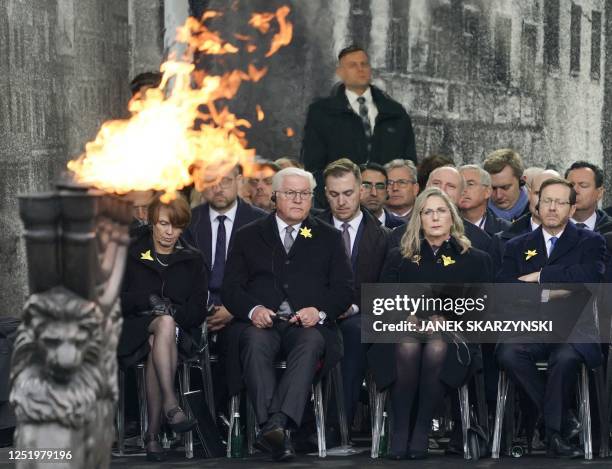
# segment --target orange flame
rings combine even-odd
[[[237,163],[249,166],[253,160],[256,150],[247,148],[244,129],[251,127],[249,122],[236,116],[225,107],[220,107],[216,101],[223,99],[231,99],[244,81],[258,82],[267,72],[267,67],[258,68],[250,63],[246,71],[236,70],[220,75],[209,75],[201,70],[196,71],[192,61],[195,52],[218,55],[235,53],[239,50],[207,27],[203,22],[221,15],[217,12],[207,11],[200,22],[190,17],[178,31],[177,40],[187,44],[187,51],[183,60],[169,60],[160,67],[163,77],[159,87],[145,90],[130,101],[128,108],[131,114],[129,119],[109,121],[103,124],[94,140],[86,144],[85,153],[67,164],[77,181],[110,192],[123,193],[131,191],[152,189],[164,192],[165,201],[172,199],[178,190],[193,183],[200,192],[206,185],[215,183]],[[277,36],[282,31],[291,33],[291,24],[285,21],[289,8],[282,7],[275,13],[262,13],[279,21],[279,32],[273,37],[270,50],[281,47]],[[263,112],[259,106],[257,116],[263,118]]]
[[[291,41],[293,30],[293,25],[285,19],[291,10],[288,6],[282,6],[275,13],[279,26],[279,32],[274,35],[270,49],[264,57],[270,57],[282,47],[288,45]]]
[[[287,127],[285,130],[285,135],[286,133],[287,137],[293,137],[295,133],[293,129],[291,127]]]
[[[256,106],[257,120],[261,122],[262,121],[264,120],[265,116],[264,112],[260,105],[258,103]]]
[[[275,17],[275,13],[254,13],[249,21],[249,25],[253,27],[259,31],[263,34],[265,34],[269,31],[271,22]]]

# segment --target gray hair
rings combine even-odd
[[[459,193],[461,194],[465,187],[465,179],[460,171],[453,165],[445,165],[436,168],[430,172],[427,182],[426,187],[429,187],[430,182],[435,175],[442,170],[449,169],[454,170],[458,174],[459,178],[459,182],[460,188]]]
[[[411,160],[399,159],[394,159],[384,165],[384,169],[388,172],[393,169],[402,168],[407,168],[411,173],[413,181],[411,182],[417,182],[417,170],[415,164]]]
[[[523,173],[523,177],[527,186],[528,189],[530,189],[532,185],[535,178],[536,177],[545,171],[545,168],[541,167],[533,166],[534,167],[529,167],[525,169]]]
[[[272,181],[272,191],[276,192],[279,190],[283,183],[284,178],[287,176],[296,176],[306,178],[309,182],[311,190],[314,190],[317,184],[313,175],[309,172],[299,168],[292,167],[288,167],[281,170],[274,174]]]
[[[490,174],[478,165],[474,164],[468,164],[460,167],[459,170],[461,172],[469,170],[475,170],[479,172],[480,178],[480,183],[484,186],[491,187],[491,178]]]

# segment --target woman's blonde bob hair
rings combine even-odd
[[[451,213],[452,222],[450,230],[450,235],[455,238],[462,248],[461,254],[466,252],[471,246],[471,242],[465,235],[463,222],[456,207],[448,196],[443,191],[436,187],[430,187],[423,191],[416,199],[406,231],[401,239],[400,244],[402,255],[407,258],[411,258],[416,255],[419,255],[421,250],[422,228],[421,213],[428,198],[435,196],[441,198]]]

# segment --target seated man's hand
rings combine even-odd
[[[518,278],[518,280],[525,282],[532,283],[538,283],[539,281],[540,272],[538,270],[537,272],[533,272],[529,274],[524,275]]]
[[[276,315],[273,311],[269,309],[262,306],[258,306],[254,311],[251,317],[252,324],[256,327],[261,328],[268,328],[272,327],[273,323],[273,319]]]
[[[213,332],[218,331],[225,327],[233,318],[233,316],[223,305],[214,307],[214,313],[207,318],[207,322],[209,331]]]
[[[319,313],[318,309],[312,307],[308,307],[299,310],[294,317],[291,318],[289,322],[294,323],[299,322],[304,327],[311,327],[317,324],[320,320]]]

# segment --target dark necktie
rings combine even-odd
[[[587,225],[584,223],[577,223],[574,225],[578,228],[583,229],[587,229]]]
[[[369,119],[368,108],[365,103],[365,99],[362,95],[357,98],[359,105],[359,115],[361,119],[365,134],[367,143],[368,157],[369,160],[369,156],[371,149],[371,145],[372,129],[371,124]]]
[[[294,240],[292,236],[292,231],[293,233],[294,229],[292,226],[288,226],[285,228],[286,232],[284,238],[284,242],[283,242],[286,252],[289,253],[294,242]]]
[[[554,236],[550,238],[550,246],[551,244],[550,250],[548,254],[549,258],[550,257],[555,247],[556,243],[558,240],[558,238]]]
[[[345,221],[342,225],[342,236],[345,249],[350,260],[351,257],[351,243],[349,229],[350,225],[346,222]]]
[[[218,226],[215,251],[215,255],[209,285],[209,290],[211,294],[210,303],[217,305],[221,305],[220,292],[223,280],[226,252],[226,231],[224,223],[227,217],[224,215],[218,215],[216,219],[218,220]]]

